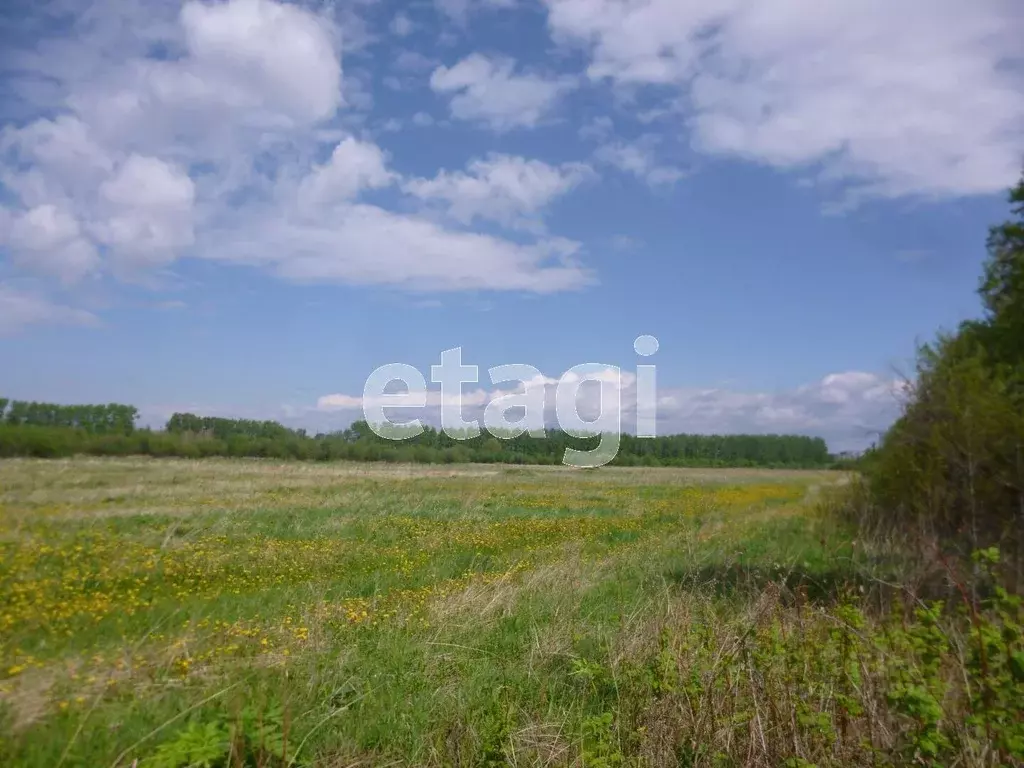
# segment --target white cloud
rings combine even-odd
[[[529,73],[515,74],[515,61],[505,58],[490,58],[475,52],[451,67],[440,66],[433,73],[429,82],[434,91],[451,97],[450,106],[453,116],[462,120],[482,122],[499,131],[520,127],[534,127],[553,110],[559,98],[574,86],[574,79],[565,77],[551,78]]]
[[[17,262],[70,283],[100,268],[99,248],[108,245],[112,258],[122,266],[142,266],[171,261],[180,249],[192,243],[193,182],[183,170],[158,158],[131,154],[118,161],[119,152],[101,147],[85,124],[73,117],[63,116],[53,120],[38,120],[21,129],[5,129],[0,140],[0,148],[9,150],[14,161],[0,170],[0,180],[21,199],[23,210],[14,215],[6,238]]]
[[[603,145],[595,153],[595,158],[599,161],[613,166],[624,172],[629,173],[644,181],[651,186],[670,185],[683,178],[686,174],[680,169],[671,165],[659,163],[656,157],[654,142],[646,138],[631,143],[619,142]]]
[[[182,87],[188,93],[197,85],[202,93],[229,99],[233,105],[247,107],[269,104],[296,120],[313,121],[331,116],[341,103],[341,71],[331,32],[323,18],[297,7],[265,0],[230,0],[226,2],[188,2],[182,7],[181,20],[195,69],[175,73],[177,81],[166,85]]]
[[[63,58],[84,60],[85,74],[62,73],[69,93],[63,106],[89,127],[91,137],[103,146],[162,156],[173,154],[173,160],[211,162],[239,173],[254,145],[265,148],[285,135],[333,117],[343,101],[338,34],[330,20],[297,6],[265,0],[231,0],[209,3],[190,1],[181,6],[176,19],[150,30],[146,18],[117,19],[117,4],[98,5],[81,17],[80,23],[57,51]],[[150,54],[148,49],[158,45],[175,53],[171,57]],[[94,26],[106,30],[101,34],[92,34]]]
[[[419,127],[428,127],[434,124],[434,119],[430,114],[421,111],[414,114],[412,120],[413,124]]]
[[[363,196],[401,181],[381,146],[353,135],[350,127],[371,104],[362,71],[349,70],[342,99],[341,33],[334,21],[303,6],[266,0],[189,1],[170,13],[167,5],[142,8],[127,1],[95,4],[70,25],[68,36],[47,41],[46,56],[18,54],[26,94],[41,77],[56,84],[38,98],[38,112],[54,115],[0,128],[0,183],[7,207],[0,209],[0,245],[5,251],[7,274],[29,273],[55,279],[68,286],[84,278],[134,280],[184,257],[258,266],[291,280],[390,285],[412,290],[507,290],[547,292],[579,288],[593,278],[575,259],[579,245],[556,237],[515,242],[448,228],[435,221],[367,204]],[[61,316],[57,306],[35,294],[17,304],[19,317]],[[510,94],[543,79],[513,75],[499,66],[491,72]],[[393,65],[407,71],[425,71],[436,64],[420,54],[405,51]],[[531,102],[538,117],[545,105]],[[339,9],[333,18],[353,19]],[[425,112],[412,122],[427,123]]]
[[[6,126],[0,132],[0,158],[9,157],[9,162],[0,164],[0,182],[18,196],[27,208],[60,201],[70,206],[74,200],[89,196],[114,171],[115,161],[111,153],[96,141],[89,126],[75,116],[61,115],[53,119],[39,119],[21,128]]]
[[[363,190],[381,188],[390,185],[397,176],[386,168],[386,157],[378,146],[370,142],[361,141],[348,136],[335,147],[328,162],[314,169],[300,184],[298,192],[299,205],[303,207],[321,206],[353,199]]]
[[[0,135],[0,182],[21,201],[8,237],[16,261],[70,282],[100,268],[120,275],[171,262],[194,243],[195,209],[201,191],[186,169],[197,162],[214,170],[204,175],[208,204],[251,180],[254,147],[275,141],[273,132],[328,118],[340,105],[340,63],[330,25],[320,17],[299,8],[262,0],[233,0],[221,3],[186,2],[172,27],[120,27],[119,6],[99,7],[83,17],[81,35],[53,44],[54,60],[80,61],[85,74],[59,68],[50,74],[62,77],[67,96],[62,114],[17,128],[6,126]],[[136,54],[142,41],[182,46],[182,56],[149,58]],[[101,43],[110,50],[95,50]]]
[[[191,245],[194,236],[192,220],[195,191],[192,180],[184,171],[157,158],[132,154],[120,166],[114,175],[100,186],[98,208],[108,214],[93,225],[97,241],[109,246],[115,259],[133,268],[156,265],[174,260],[180,248]]]
[[[83,236],[78,221],[65,210],[52,204],[42,204],[17,215],[8,217],[8,223],[0,226],[0,244],[5,244],[11,249],[16,263],[32,271],[53,276],[66,283],[74,283],[98,267],[99,257],[92,243]]]
[[[0,336],[14,334],[28,326],[44,324],[93,326],[98,324],[97,318],[88,312],[55,304],[36,294],[19,291],[0,282]]]
[[[349,204],[333,208],[330,216],[312,217],[275,209],[246,221],[246,230],[233,221],[211,234],[206,252],[215,258],[272,269],[278,275],[299,282],[327,282],[390,285],[413,291],[503,290],[546,293],[577,289],[592,281],[590,274],[573,259],[578,245],[557,237],[525,246],[487,235],[450,230],[430,220],[394,213],[373,205]]]
[[[285,185],[275,193],[274,208],[261,215],[254,212],[246,230],[229,216],[220,227],[212,229],[205,252],[218,259],[268,268],[281,276],[294,281],[392,285],[413,291],[506,290],[546,293],[577,289],[591,282],[592,276],[574,258],[579,245],[558,237],[523,245],[481,234],[451,230],[435,222],[356,201],[361,190],[386,187],[400,178],[387,167],[385,154],[374,144],[349,137],[338,144],[328,162],[300,180],[293,195]]]
[[[712,24],[719,22],[740,0],[711,0],[699,3],[684,3],[673,0],[545,0],[549,10],[549,25],[558,39],[582,42],[592,48],[592,60],[587,73],[594,79],[609,78],[622,83],[673,83],[691,74],[705,44],[702,36]]]
[[[551,30],[557,39],[582,44],[591,51],[590,77],[629,86],[646,85],[675,86],[672,103],[682,94],[695,147],[705,152],[738,156],[786,169],[820,165],[823,179],[853,181],[859,196],[949,196],[999,192],[1015,180],[1024,150],[1024,79],[1019,65],[1020,41],[1024,36],[1024,7],[1001,0],[965,4],[956,0],[909,0],[895,5],[879,0],[816,3],[811,0],[784,0],[768,3],[745,0],[718,0],[700,4],[663,0],[546,0]]]
[[[904,383],[870,373],[853,371],[827,375],[817,382],[776,393],[743,392],[721,389],[678,389],[659,392],[659,429],[665,431],[689,431],[701,433],[755,432],[802,433],[819,435],[826,438],[834,450],[862,448],[874,441],[892,422],[899,413]]]
[[[592,174],[591,168],[574,162],[553,167],[541,161],[497,154],[470,162],[467,171],[452,172],[442,171],[432,179],[410,179],[402,186],[406,192],[426,201],[439,201],[446,205],[448,215],[466,225],[477,218],[489,219],[508,226],[536,226],[538,213],[556,198],[566,193]]]

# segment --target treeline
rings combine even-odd
[[[377,436],[363,420],[340,432],[310,436],[302,429],[289,429],[278,422],[202,417],[186,413],[174,413],[163,430],[134,428],[135,409],[130,409],[130,423],[118,429],[87,428],[78,422],[56,422],[37,416],[50,408],[87,409],[91,406],[43,406],[36,409],[37,419],[13,421],[0,418],[0,456],[64,457],[79,454],[116,456],[137,455],[196,458],[217,456],[273,458],[322,461],[345,460],[433,463],[464,463],[561,464],[565,449],[591,450],[601,437],[574,437],[558,430],[547,430],[543,438],[524,435],[502,439],[486,433],[460,440],[430,426],[417,436],[399,442]],[[621,466],[766,467],[823,467],[833,461],[822,438],[788,435],[674,435],[642,440],[628,434],[621,436],[620,451],[613,463]]]
[[[859,496],[845,508],[854,521],[878,540],[887,539],[918,553],[941,570],[981,548],[998,547],[1011,562],[1018,586],[1024,584],[1024,176],[1009,196],[1014,217],[990,230],[987,243],[988,255],[979,289],[984,311],[982,318],[963,323],[955,332],[945,333],[919,350],[916,377],[903,413],[876,448],[866,454],[860,462],[864,480]]]
[[[293,430],[273,421],[263,421],[214,417],[202,417],[187,413],[174,413],[167,422],[165,430],[173,434],[201,434],[224,440],[234,437],[242,437],[275,440],[282,440],[294,437],[306,438],[306,430]]]
[[[682,466],[820,466],[830,463],[831,457],[824,439],[797,435],[694,435],[682,434],[642,439],[628,434],[622,434],[615,465]],[[535,438],[527,435],[497,437],[486,432],[471,438],[458,439],[434,428],[426,427],[421,434],[403,441],[398,445],[423,455],[423,450],[446,452],[461,448],[475,455],[490,457],[484,461],[509,461],[513,463],[560,463],[566,449],[590,450],[597,446],[599,436],[577,438],[559,430],[546,430],[544,438]],[[394,449],[396,442],[376,436],[365,421],[358,421],[339,435],[350,444]]]
[[[89,434],[130,434],[134,429],[138,414],[137,409],[132,406],[116,404],[98,405],[62,405],[47,403],[11,400],[0,398],[0,423],[13,426],[29,426],[52,427],[79,429]]]

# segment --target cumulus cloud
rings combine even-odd
[[[555,199],[569,191],[592,174],[590,167],[577,163],[568,163],[557,166],[521,157],[493,154],[486,158],[472,161],[465,171],[452,172],[442,171],[432,179],[410,179],[402,186],[406,192],[428,202],[438,202],[444,205],[449,216],[468,225],[476,218],[487,219],[509,226],[528,228],[538,225],[537,215]]]
[[[84,74],[59,73],[68,94],[62,106],[87,125],[94,140],[105,146],[144,154],[175,155],[175,159],[223,164],[243,161],[254,145],[283,139],[297,131],[333,117],[343,101],[340,49],[336,27],[326,18],[297,6],[266,0],[231,0],[209,3],[190,0],[164,25],[152,27],[144,16],[117,19],[118,4],[97,7],[82,15],[76,38],[61,40],[55,55],[86,62]],[[174,56],[152,54],[153,47],[169,49]],[[105,34],[97,36],[88,34],[93,26],[103,26]]]
[[[192,218],[195,189],[191,178],[181,169],[157,158],[132,154],[121,163],[116,172],[99,187],[97,208],[100,213],[93,226],[97,241],[110,246],[113,258],[129,261],[133,266],[151,266],[174,260],[180,250],[193,242]]]
[[[353,199],[364,189],[382,188],[392,183],[397,175],[386,168],[386,158],[382,150],[375,144],[358,140],[353,137],[345,137],[334,149],[328,162],[314,169],[300,183],[298,194],[300,205],[309,209],[319,206]]]
[[[120,29],[119,5],[95,8],[81,20],[83,35],[51,42],[55,60],[80,61],[87,75],[61,70],[43,73],[59,79],[67,93],[57,117],[37,119],[20,128],[5,126],[0,134],[0,181],[21,203],[8,243],[18,263],[30,262],[69,281],[104,265],[116,273],[134,272],[174,261],[195,243],[196,202],[217,205],[219,197],[251,182],[251,166],[259,145],[332,116],[341,103],[341,69],[332,28],[325,19],[302,9],[265,0],[232,0],[218,3],[186,2],[169,26],[139,24],[138,31]],[[140,41],[180,48],[181,56],[144,55]],[[208,167],[202,179],[205,190],[190,176],[189,167]],[[112,59],[110,50],[96,50],[101,43],[124,52],[122,60]]]
[[[20,128],[5,126],[0,132],[0,164],[0,180],[27,208],[59,201],[68,206],[88,197],[114,172],[116,161],[113,153],[98,142],[89,126],[76,116],[65,114],[52,119],[37,119]]]
[[[190,0],[176,10],[163,3],[148,11],[125,0],[86,8],[67,36],[47,40],[48,57],[21,52],[17,61],[23,90],[46,116],[0,127],[0,184],[7,197],[0,211],[0,242],[14,271],[52,278],[68,287],[88,277],[127,279],[185,258],[202,258],[264,268],[285,279],[391,285],[414,290],[513,290],[547,292],[579,288],[592,278],[574,258],[579,245],[553,237],[526,243],[449,228],[425,218],[369,204],[363,197],[402,181],[382,147],[345,129],[346,111],[368,107],[358,83],[342,81],[341,36],[335,20],[302,6],[267,0]],[[541,78],[515,75],[501,63],[487,73],[534,121],[554,97]],[[19,316],[57,316],[55,306],[20,302]],[[398,64],[405,69],[421,69],[432,62],[408,52]],[[43,78],[56,84],[54,91],[34,91],[33,83]],[[535,214],[540,201],[506,202]],[[524,160],[524,185],[540,172]],[[535,84],[541,86],[541,97],[525,95]],[[517,192],[506,184],[505,195],[511,201]],[[447,88],[455,81],[438,75]]]
[[[340,61],[326,21],[321,17],[294,6],[265,0],[232,0],[224,3],[187,2],[182,8],[181,21],[194,68],[175,72],[166,86],[181,88],[180,95],[215,96],[228,99],[233,106],[269,105],[295,120],[313,121],[331,116],[341,102],[341,74]]]
[[[291,281],[395,286],[412,291],[504,290],[545,293],[577,289],[590,283],[594,277],[577,261],[578,243],[551,236],[532,243],[517,243],[490,235],[450,229],[428,218],[393,211],[357,200],[362,191],[386,187],[402,178],[388,167],[386,154],[373,143],[347,137],[336,145],[329,160],[295,182],[294,189],[282,182],[262,208],[255,204],[243,210],[226,210],[206,228],[203,254],[209,258],[263,268]]]
[[[671,0],[546,0],[551,31],[559,41],[584,46],[590,53],[589,77],[628,86],[668,86],[681,126],[691,130],[693,145],[704,152],[737,156],[783,168],[819,167],[824,179],[853,182],[858,196],[950,196],[999,192],[1016,178],[1024,149],[1024,88],[1019,41],[1024,35],[1024,7],[1004,0],[966,4],[953,0],[913,0],[895,5],[879,0],[820,3],[798,0],[767,3],[740,0],[682,3]]]
[[[515,62],[507,58],[491,58],[474,52],[451,67],[440,66],[431,75],[430,84],[435,92],[449,96],[452,115],[459,119],[483,123],[498,131],[535,126],[553,110],[560,97],[576,84],[570,77],[547,77],[536,74],[515,72]]]
[[[125,155],[100,146],[84,123],[75,117],[63,116],[53,120],[38,120],[20,129],[5,129],[0,137],[0,149],[5,149],[13,160],[0,168],[0,181],[20,199],[22,210],[15,210],[6,234],[0,230],[0,243],[7,244],[18,264],[70,283],[100,268],[99,249],[106,245],[112,260],[123,266],[148,266],[173,260],[180,249],[192,243],[193,182],[181,168],[157,158],[133,153]]]
[[[6,224],[0,231],[0,241],[10,248],[17,264],[29,270],[55,277],[67,284],[74,283],[97,267],[99,258],[93,243],[84,237],[78,220],[67,211],[53,204],[46,203],[26,210],[9,218]]]

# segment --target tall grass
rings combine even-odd
[[[827,488],[846,477],[838,474],[613,469],[594,473],[493,467],[337,467],[259,462],[89,461],[0,463],[0,606],[3,619],[0,764],[13,766],[182,765],[673,765],[1012,765],[1020,761],[1020,604],[993,589],[975,604],[957,593],[940,608],[896,585],[902,564],[866,547],[824,507],[840,503]],[[990,552],[977,565],[988,573],[1000,568]]]

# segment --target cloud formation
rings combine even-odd
[[[450,67],[439,66],[430,77],[430,84],[435,92],[450,97],[450,109],[453,117],[463,120],[480,122],[497,131],[535,126],[552,112],[560,97],[575,86],[573,77],[546,77],[536,74],[516,72],[515,62],[507,58],[492,58],[475,52]]]
[[[1024,125],[1024,88],[1020,43],[1024,33],[1024,6],[1005,0],[988,0],[967,4],[954,0],[930,0],[846,2],[723,0],[695,3],[659,0],[546,0],[552,36],[567,46],[580,46],[589,53],[588,77],[628,88],[669,87],[669,106],[676,110],[678,126],[702,152],[738,157],[786,169],[815,169],[825,179],[853,182],[858,196],[898,197],[908,195],[939,197],[1000,192],[1012,183],[1021,166]]]
[[[173,14],[169,6],[156,6],[151,17],[127,0],[118,4],[99,4],[79,18],[77,33],[52,40],[52,63],[29,57],[22,62],[59,84],[60,98],[38,93],[38,108],[55,114],[0,128],[0,182],[10,195],[0,211],[0,243],[15,270],[70,285],[89,279],[135,279],[189,257],[266,269],[288,280],[390,285],[409,290],[510,290],[547,293],[582,287],[592,278],[574,258],[580,246],[557,238],[527,241],[467,230],[477,216],[453,216],[448,226],[405,202],[389,205],[363,198],[384,191],[418,190],[412,200],[437,199],[421,187],[404,185],[383,147],[343,126],[348,105],[363,102],[361,81],[342,82],[341,33],[334,19],[300,6],[267,0],[187,1]],[[502,64],[493,71],[498,83],[540,115],[547,107],[525,93],[538,80],[505,72]],[[505,184],[506,208],[536,215],[543,199],[516,198],[518,191]],[[524,160],[520,191],[540,196],[541,167]],[[490,182],[497,189],[506,177],[494,168]]]
[[[508,226],[529,228],[536,223],[538,214],[552,202],[592,175],[590,167],[579,163],[569,163],[553,166],[541,161],[493,153],[486,158],[471,161],[465,171],[450,172],[442,170],[433,179],[409,179],[402,185],[405,191],[424,201],[440,203],[446,207],[448,216],[469,225],[477,218],[495,221]]]

